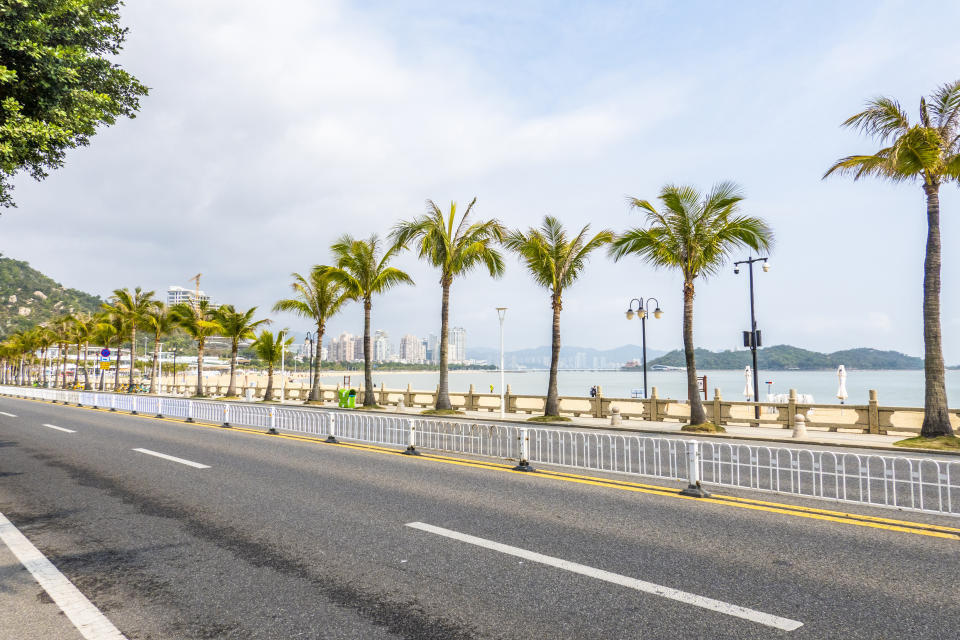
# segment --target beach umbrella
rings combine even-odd
[[[747,400],[751,399],[753,395],[752,384],[752,376],[751,367],[747,365],[744,373],[746,382],[743,394]]]
[[[836,396],[841,402],[842,405],[847,397],[848,399],[848,393],[846,387],[846,380],[847,374],[844,365],[839,365],[837,373],[839,381],[839,385]]]

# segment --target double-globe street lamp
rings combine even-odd
[[[500,336],[500,416],[502,420],[505,416],[505,393],[504,354],[503,324],[507,307],[497,307],[496,310],[499,318]]]
[[[653,312],[654,317],[658,319],[662,317],[663,313],[659,306],[659,301],[655,298],[635,298],[630,301],[626,313],[626,317],[629,321],[636,316],[641,320],[642,330],[642,355],[643,369],[644,391],[643,396],[645,400],[648,396],[647,375],[646,336],[645,329],[645,322],[648,315],[648,310],[651,302],[655,303],[655,308]],[[636,309],[634,309],[634,303],[636,303]]]
[[[308,393],[308,400],[317,400],[314,396],[314,353],[315,341],[314,334],[307,332],[304,339],[304,344],[309,343],[310,347],[308,353],[308,369],[309,373],[308,381],[310,390]]]
[[[763,262],[762,266],[763,272],[767,272],[771,269],[767,257],[755,258],[751,256],[745,260],[734,262],[734,273],[739,274],[739,265],[744,264],[748,265],[749,273],[749,285],[751,329],[743,334],[745,347],[750,347],[752,352],[753,372],[753,388],[755,408],[755,419],[759,420],[760,416],[759,395],[759,378],[757,364],[757,349],[761,344],[761,333],[757,328],[755,316],[754,289],[753,266],[755,262]]]

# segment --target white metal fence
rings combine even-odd
[[[514,460],[526,458],[530,463],[661,478],[719,486],[781,493],[836,501],[960,516],[960,461],[762,446],[722,442],[699,442],[685,439],[544,428],[403,416],[378,415],[361,412],[197,400],[129,394],[104,393],[7,386],[0,386],[0,394],[214,423],[272,429],[354,441]]]

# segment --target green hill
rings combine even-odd
[[[99,297],[74,289],[65,288],[57,282],[29,266],[27,262],[4,257],[0,257],[0,338],[49,320],[60,314],[83,310],[93,312],[99,310],[102,301]]]
[[[792,369],[807,370],[832,369],[841,364],[850,369],[923,369],[923,360],[894,351],[883,351],[867,348],[857,348],[826,354],[787,345],[777,345],[758,349],[758,366],[765,370],[783,370]],[[718,370],[741,369],[748,365],[752,365],[752,356],[750,350],[714,352],[702,349],[696,349],[695,354],[697,370]],[[682,350],[675,350],[650,362],[650,366],[657,365],[679,367],[685,367],[685,358]]]

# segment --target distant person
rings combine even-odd
[[[597,394],[597,388],[595,385],[591,387],[590,392],[590,396],[591,398],[595,398]]]
[[[489,384],[490,393],[493,394],[494,392],[494,386],[492,383],[490,386]]]

